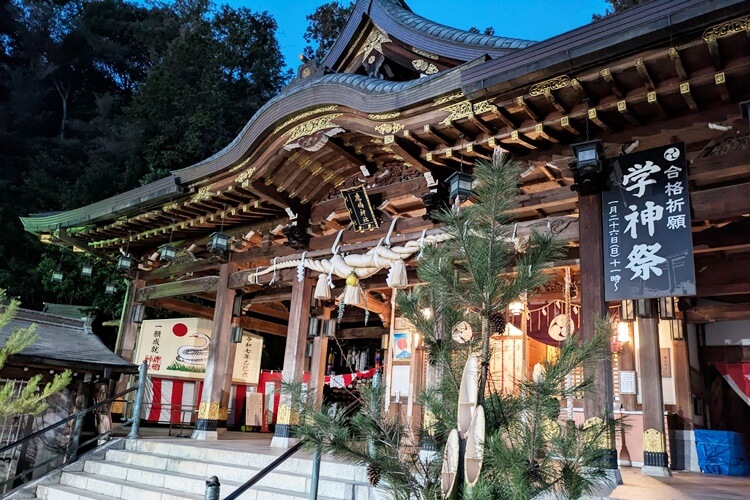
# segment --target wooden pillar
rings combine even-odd
[[[229,286],[229,276],[235,270],[236,264],[225,263],[220,266],[219,280],[207,363],[197,422],[192,438],[200,440],[213,440],[218,439],[218,429],[226,430],[228,396],[227,383],[231,384],[231,377],[232,371],[230,363],[232,348],[231,338],[232,310],[235,293]]]
[[[690,430],[694,429],[693,418],[694,420],[691,384],[691,372],[689,360],[688,341],[686,333],[683,340],[674,340],[672,344],[674,355],[674,366],[673,373],[676,397],[676,413],[680,430]],[[683,331],[686,331],[686,325],[682,324]],[[683,320],[674,320],[675,323]],[[677,328],[676,323],[672,328]]]
[[[601,194],[578,197],[581,276],[581,333],[584,340],[593,339],[595,332],[594,317],[605,317],[608,313],[604,295],[603,241],[602,226]],[[594,385],[584,394],[584,420],[596,419],[606,422],[612,421],[614,400],[612,374],[611,357],[607,357],[584,364],[584,376],[592,380]],[[617,469],[617,454],[615,445],[614,428],[612,427],[608,435],[608,453],[607,468]]]
[[[301,282],[295,280],[292,285],[292,290],[285,350],[284,364],[281,377],[284,382],[301,381],[305,359],[305,351],[312,293],[314,285],[313,280],[305,276]],[[291,426],[295,423],[297,416],[292,407],[289,393],[285,394],[282,388],[274,436],[271,443],[271,447],[287,448],[294,445],[296,441],[291,434]]]
[[[671,475],[668,465],[666,447],[664,414],[659,339],[658,301],[654,299],[648,299],[650,306],[645,308],[648,312],[638,310],[640,372],[642,388],[643,426],[644,431],[643,440],[644,458],[642,470],[643,474],[662,477]]]

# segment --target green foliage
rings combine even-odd
[[[353,11],[354,2],[349,1],[348,7],[336,0],[323,4],[316,8],[314,12],[306,17],[309,23],[303,36],[308,45],[303,49],[303,56],[309,60],[312,59],[321,61],[333,46]]]
[[[267,14],[216,6],[208,0],[180,0],[176,2],[133,2],[121,0],[13,0],[0,3],[0,216],[0,286],[22,299],[26,307],[41,308],[43,302],[76,302],[94,307],[100,316],[119,317],[119,308],[111,297],[104,297],[98,279],[75,286],[79,263],[66,255],[61,263],[67,279],[62,285],[49,283],[48,275],[61,261],[57,249],[43,245],[23,230],[18,217],[81,207],[122,192],[211,156],[235,138],[250,117],[285,84],[284,62],[276,40],[276,22]]]
[[[592,20],[597,21],[612,15],[651,1],[652,0],[606,0],[611,5],[605,10],[604,14],[592,14]]]
[[[47,408],[47,399],[54,394],[65,388],[71,381],[71,370],[66,370],[62,373],[57,375],[40,390],[42,375],[38,374],[33,376],[19,394],[14,393],[14,382],[7,382],[0,386],[0,417],[12,416],[26,414],[39,414]],[[20,328],[12,333],[0,350],[0,371],[3,368],[9,357],[22,351],[37,341],[36,324],[26,328]],[[14,299],[9,305],[0,307],[0,329],[4,328],[16,315],[19,305]],[[6,293],[0,289],[0,302],[4,301]]]

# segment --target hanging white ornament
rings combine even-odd
[[[346,284],[344,294],[342,301],[344,305],[355,305],[360,303],[360,295],[361,291],[358,279],[354,273],[351,273],[346,279]]]
[[[319,274],[314,293],[314,299],[326,301],[331,299],[331,293],[329,285],[328,287],[327,275],[323,273]]]
[[[297,280],[298,282],[302,282],[304,278],[305,272],[305,259],[307,251],[303,252],[303,253],[299,263],[297,266]]]
[[[408,285],[408,278],[405,263],[400,259],[392,262],[386,281],[389,287],[396,289],[406,288]]]

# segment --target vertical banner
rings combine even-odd
[[[605,298],[609,301],[695,295],[696,291],[693,255],[687,169],[684,144],[678,143],[610,159],[610,189],[602,194],[602,220],[604,235],[604,264]]]

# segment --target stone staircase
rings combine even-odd
[[[243,441],[201,443],[184,440],[131,440],[119,439],[107,444],[105,449],[87,455],[59,471],[26,486],[23,490],[13,494],[10,498],[41,498],[53,500],[116,499],[149,500],[203,500],[205,492],[205,481],[212,476],[217,476],[221,484],[221,499],[229,494],[280,455],[255,445],[256,451],[249,451],[253,446],[242,445]],[[239,498],[251,500],[304,500],[309,498],[312,464],[311,457],[299,451]],[[321,475],[318,492],[320,500],[380,500],[386,498],[385,490],[372,488],[367,481],[365,467],[337,463],[324,458],[321,464]]]

